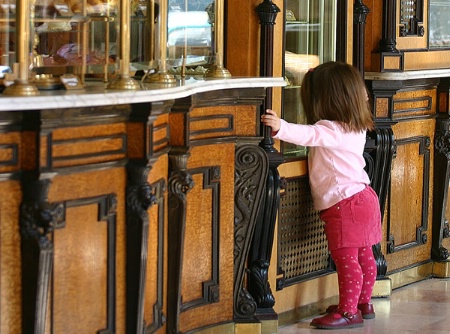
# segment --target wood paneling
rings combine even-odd
[[[388,272],[416,265],[424,261],[430,261],[431,255],[431,224],[433,168],[430,163],[433,159],[433,143],[435,123],[434,118],[407,122],[401,122],[392,127],[397,143],[397,152],[393,161],[386,226],[386,240],[393,239],[395,247],[399,247],[394,253],[387,252],[386,257],[388,264]],[[427,240],[423,243],[424,239],[417,240],[418,235],[427,235]],[[430,155],[427,163],[425,153],[427,149]]]
[[[21,271],[20,252],[19,215],[19,207],[21,200],[21,194],[20,183],[17,181],[4,181],[0,180],[0,298],[0,333],[21,333]],[[0,144],[3,140],[3,135],[0,133]]]
[[[54,261],[53,278],[51,291],[52,311],[49,315],[53,331],[69,333],[90,332],[101,330],[107,328],[107,312],[108,308],[107,289],[113,289],[115,309],[114,324],[117,334],[125,332],[125,244],[125,192],[126,176],[124,168],[114,168],[99,172],[95,171],[54,177],[49,194],[49,202],[65,202],[66,212],[65,226],[55,230],[52,240],[54,245]],[[101,214],[97,198],[110,194],[114,194],[117,198],[117,206],[114,225],[114,254],[109,253],[110,242],[108,225],[113,223],[100,218]],[[108,275],[114,274],[115,286],[109,286]],[[112,263],[115,268],[110,268],[111,254],[116,258]],[[113,269],[116,273],[107,271]]]
[[[258,39],[260,26],[259,25],[259,19],[255,9],[257,5],[262,1],[258,0],[250,0],[252,5],[243,6],[241,1],[237,0],[231,0],[227,2],[225,10],[233,15],[228,15],[226,20],[225,41],[226,48],[225,53],[225,57],[226,67],[233,76],[259,76],[258,67],[259,41]]]
[[[184,332],[197,327],[202,327],[221,322],[232,321],[233,315],[233,277],[229,274],[233,272],[234,234],[234,212],[232,203],[234,203],[234,157],[235,151],[234,144],[208,145],[193,148],[188,163],[189,170],[192,174],[195,184],[187,196],[188,208],[186,214],[186,223],[185,240],[183,253],[182,288],[183,304],[205,297],[204,283],[215,281],[218,285],[218,300],[202,304],[197,307],[185,310],[180,316],[180,330]],[[216,188],[207,185],[211,182],[205,179],[206,175],[204,171],[211,167],[216,167],[220,173],[220,177],[216,176],[213,182],[217,184]],[[213,271],[217,269],[217,275]],[[207,313],[208,317],[203,316]]]
[[[22,114],[26,125],[14,127],[2,124],[0,135],[0,268],[1,318],[0,329],[6,334],[37,333],[110,333],[127,334],[147,332],[163,334],[175,328],[177,332],[187,332],[234,321],[236,301],[246,292],[243,286],[246,261],[263,188],[260,179],[267,176],[268,156],[257,144],[261,141],[259,111],[266,90],[250,88],[198,94],[181,100],[172,107],[172,101],[123,106],[39,111]],[[250,217],[239,217],[245,234],[236,231],[235,203],[245,200],[245,212]],[[240,173],[241,186],[246,194],[235,195],[235,170]],[[235,155],[242,160],[237,168]],[[177,195],[181,201],[171,205]],[[178,223],[182,230],[172,229]],[[179,271],[170,271],[179,264]]]

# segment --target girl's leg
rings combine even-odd
[[[370,302],[373,289],[376,280],[377,272],[376,262],[373,254],[372,247],[363,247],[359,249],[358,255],[358,259],[363,275],[363,282],[361,292],[359,299],[358,304],[365,304]]]
[[[336,266],[339,288],[339,304],[338,308],[343,311],[352,314],[356,314],[358,310],[356,305],[359,303],[361,292],[363,285],[363,272],[359,262],[359,248],[341,248],[331,251],[331,255]]]

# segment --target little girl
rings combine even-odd
[[[268,110],[261,118],[264,124],[271,127],[273,137],[290,143],[309,147],[308,163],[310,184],[314,206],[320,213],[321,220],[325,222],[325,231],[331,256],[336,266],[339,288],[339,304],[328,307],[326,315],[312,320],[311,325],[317,328],[330,329],[361,327],[364,319],[374,318],[375,314],[370,300],[377,273],[376,265],[371,246],[381,241],[381,217],[378,197],[369,185],[370,181],[364,169],[365,165],[363,154],[366,138],[366,131],[374,128],[373,117],[369,106],[366,88],[360,73],[353,66],[340,62],[328,62],[306,72],[302,82],[301,97],[308,125],[294,124],[281,120],[273,110]]]

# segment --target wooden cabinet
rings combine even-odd
[[[179,99],[92,107],[45,109],[26,111],[0,111],[0,204],[1,332],[6,334],[62,332],[69,333],[156,333],[197,331],[220,325],[224,333],[233,330],[245,290],[244,280],[246,260],[264,184],[268,168],[267,154],[258,145],[260,140],[259,113],[265,94],[263,87],[203,91]]]

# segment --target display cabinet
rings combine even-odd
[[[3,90],[17,82],[26,86],[18,95],[35,95],[37,90],[83,89],[87,83],[99,83],[110,89],[135,89],[142,88],[142,83],[178,84],[175,78],[182,79],[190,75],[208,76],[208,71],[213,71],[212,77],[218,74],[216,66],[222,71],[223,76],[229,76],[222,64],[223,28],[223,1],[203,0],[130,0],[0,0],[0,63],[1,67],[0,82]],[[120,84],[113,84],[119,80],[125,80]]]
[[[56,79],[60,76],[71,73],[80,77],[82,83],[87,78],[94,78],[103,79],[106,83],[114,71],[117,59],[116,47],[118,26],[118,10],[117,3],[110,1],[103,2],[99,0],[79,1],[37,0],[34,6],[34,21],[32,26],[34,30],[30,33],[33,37],[32,64],[33,69],[31,78],[35,80],[37,87],[43,89],[51,89],[62,83]]]
[[[10,64],[12,64],[14,57],[14,53],[15,43],[14,39],[15,33],[15,29],[14,25],[16,8],[15,2],[9,2],[9,0],[0,0],[0,77],[4,76],[5,74],[10,72],[11,70]]]
[[[309,69],[327,61],[335,60],[336,54],[336,2],[332,1],[318,0],[286,0],[285,27],[285,43],[284,74],[288,85],[284,88],[283,109],[283,118],[290,122],[297,123],[306,123],[306,119],[302,106],[300,98],[300,93],[301,83],[304,75]],[[306,155],[306,148],[282,142],[282,150],[284,155],[298,156],[302,156]]]

